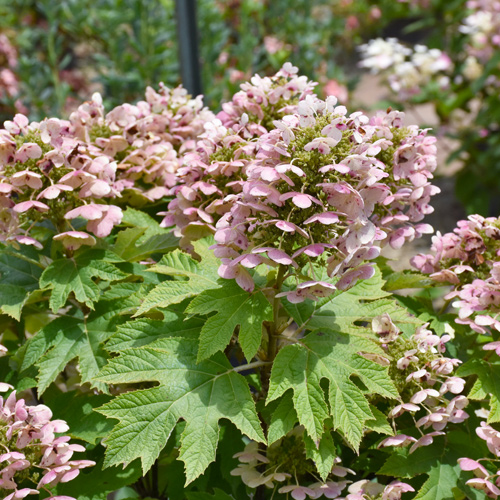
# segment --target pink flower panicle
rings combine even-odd
[[[393,419],[393,425],[396,430],[396,419],[407,412],[416,416],[416,426],[421,434],[419,438],[398,433],[381,441],[378,447],[404,447],[411,445],[410,454],[420,447],[432,444],[434,437],[445,434],[444,430],[448,424],[461,423],[470,416],[463,410],[468,404],[467,398],[461,395],[466,381],[453,375],[454,369],[460,364],[460,360],[444,356],[445,344],[452,339],[448,333],[440,337],[428,329],[428,323],[418,327],[410,339],[406,339],[401,336],[387,314],[382,317],[373,319],[375,333],[379,336],[385,350],[390,357],[397,360],[395,366],[391,365],[389,369],[401,394],[407,394],[408,401],[400,403],[390,411],[389,417]]]
[[[162,225],[172,227],[187,250],[191,241],[213,232],[216,242],[215,255],[223,260],[219,272],[222,278],[235,279],[242,288],[251,291],[254,285],[249,270],[263,263],[275,267],[281,265],[291,270],[310,266],[310,281],[298,281],[295,288],[285,295],[293,302],[329,295],[336,288],[343,289],[373,274],[372,266],[366,263],[379,255],[381,245],[388,244],[396,248],[432,230],[429,225],[420,223],[424,216],[433,210],[429,203],[431,196],[440,191],[429,182],[436,165],[435,139],[415,127],[402,127],[403,113],[392,111],[369,119],[360,112],[349,114],[344,106],[336,106],[336,98],[330,96],[325,102],[307,93],[290,113],[273,122],[273,128],[249,141],[242,137],[246,122],[234,130],[226,128],[219,119],[207,124],[196,153],[185,156],[185,166],[177,171],[184,182],[173,189],[177,197],[169,204]],[[338,279],[337,285],[317,279],[314,269],[316,265],[325,267],[329,278]]]
[[[105,114],[100,94],[94,94],[91,100],[81,105],[70,117],[69,121],[53,118],[31,123],[20,113],[11,121],[6,121],[0,135],[0,237],[3,242],[11,244],[29,244],[41,249],[42,243],[30,234],[34,226],[46,219],[52,222],[57,234],[56,239],[69,249],[76,249],[82,245],[93,245],[96,241],[92,235],[76,230],[69,221],[78,216],[87,220],[87,231],[100,238],[109,235],[113,227],[121,222],[122,216],[121,208],[108,202],[137,205],[158,200],[168,195],[170,188],[176,184],[181,155],[195,148],[195,139],[202,131],[205,123],[215,116],[203,106],[201,95],[193,100],[183,88],[169,89],[161,84],[159,93],[148,87],[145,100],[136,105],[124,104]]]
[[[53,118],[47,119],[39,123],[30,123],[24,115],[17,114],[12,121],[6,121],[0,135],[0,240],[8,244],[26,244],[41,248],[43,244],[30,234],[35,225],[47,219],[51,221],[57,233],[63,229],[72,230],[68,222],[68,213],[76,207],[96,206],[115,211],[114,223],[121,222],[121,209],[107,204],[101,204],[118,193],[113,186],[117,164],[104,157],[93,154],[72,135],[69,122]],[[92,226],[86,228],[97,236],[107,236],[111,229],[104,217],[94,217]],[[91,235],[80,241],[88,246],[96,242]]]
[[[438,234],[432,238],[431,254],[419,254],[411,260],[412,265],[436,281],[452,284],[455,288],[444,298],[449,299],[457,299],[452,305],[458,309],[457,323],[467,325],[478,333],[486,333],[493,329],[500,331],[500,322],[498,318],[500,311],[500,218],[485,218],[479,215],[470,215],[467,220],[459,221],[453,233]]]
[[[19,82],[15,72],[18,62],[17,51],[5,34],[0,34],[0,98],[9,97],[11,98],[16,96],[19,92]]]
[[[161,199],[169,193],[169,189],[177,183],[177,171],[181,163],[182,154],[191,151],[195,145],[195,140],[204,130],[204,124],[214,118],[213,113],[203,106],[201,95],[193,99],[182,86],[171,90],[161,83],[158,92],[149,86],[146,91],[145,100],[133,105],[126,103],[115,108],[106,114],[99,94],[94,94],[92,101],[83,104],[71,115],[70,119],[76,136],[94,149],[98,154],[103,155],[116,164],[116,176],[114,187],[126,201],[134,205],[139,205]]]
[[[49,488],[60,482],[67,482],[77,477],[81,469],[95,465],[95,462],[88,460],[72,460],[73,453],[86,451],[83,446],[76,444],[71,444],[69,436],[55,436],[68,430],[67,424],[61,420],[52,420],[52,412],[46,405],[28,406],[23,399],[16,399],[16,395],[13,391],[6,400],[0,397],[0,423],[2,430],[0,437],[1,450],[0,455],[0,492],[5,500],[12,500],[45,491],[51,495]],[[9,388],[1,387],[2,391],[8,390]],[[51,496],[49,500],[60,498]],[[70,500],[75,500],[70,497],[64,497]]]

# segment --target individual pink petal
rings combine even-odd
[[[322,213],[313,215],[306,220],[305,219],[304,224],[309,224],[315,222],[319,222],[326,225],[331,224],[337,223],[339,220],[338,214],[334,212],[324,212]]]
[[[33,208],[39,212],[46,212],[51,208],[45,204],[41,202],[33,200],[23,202],[19,203],[15,206],[13,210],[18,213],[22,213],[27,211]]]
[[[65,216],[66,219],[73,219],[78,217],[82,217],[88,220],[96,220],[102,218],[104,205],[90,204],[88,205],[84,205],[76,208],[66,213]]]

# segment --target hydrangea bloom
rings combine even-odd
[[[247,140],[249,117],[244,113],[237,128],[227,129],[219,119],[209,123],[195,154],[186,155],[185,166],[178,171],[183,183],[174,189],[176,197],[168,206],[163,226],[175,225],[175,233],[182,237],[181,244],[188,248],[190,241],[212,232],[216,241],[215,254],[223,260],[219,272],[221,277],[237,280],[241,287],[249,291],[253,289],[253,281],[248,270],[262,264],[285,267],[291,271],[311,267],[309,280],[299,282],[286,296],[294,302],[331,294],[334,288],[331,283],[317,278],[310,264],[324,265],[330,278],[339,278],[336,288],[348,288],[354,281],[372,276],[372,267],[365,262],[378,256],[381,243],[397,247],[431,229],[427,224],[418,224],[431,210],[429,199],[439,190],[429,183],[436,165],[434,139],[415,127],[402,127],[403,114],[398,112],[381,113],[370,119],[359,112],[349,114],[344,106],[337,106],[334,96],[324,101],[307,92],[280,120],[274,120],[267,132]]]
[[[202,133],[204,124],[215,117],[212,112],[203,106],[202,95],[192,99],[182,87],[171,89],[161,84],[158,92],[148,86],[145,95],[145,100],[133,105],[126,103],[115,108],[106,114],[99,94],[94,94],[93,99],[79,107],[70,117],[73,130],[77,137],[111,162],[116,162],[116,177],[113,188],[131,204],[142,204],[158,200],[168,194],[168,189],[177,183],[176,173],[181,161],[181,155],[194,147],[196,137]]]
[[[492,327],[500,332],[500,322],[497,318],[500,310],[500,220],[496,218],[485,218],[479,215],[471,215],[467,220],[459,221],[453,233],[438,234],[432,238],[431,254],[419,254],[412,259],[411,264],[422,272],[430,275],[432,279],[454,285],[454,289],[445,298],[450,299],[458,299],[453,304],[458,310],[457,323],[469,325],[475,332],[486,333]]]
[[[201,95],[192,100],[181,87],[172,90],[160,84],[159,93],[148,87],[145,100],[136,105],[124,104],[105,114],[99,93],[72,113],[69,121],[53,118],[31,123],[20,113],[0,131],[0,240],[12,244],[29,244],[41,248],[42,244],[31,234],[34,227],[45,219],[51,221],[57,239],[70,250],[95,243],[94,237],[77,230],[70,221],[79,216],[87,220],[87,231],[98,237],[106,237],[122,218],[121,207],[107,203],[112,199],[114,203],[142,204],[160,199],[168,194],[169,188],[177,184],[177,173],[181,155],[193,148],[205,122],[214,118],[213,114],[202,106]]]
[[[453,371],[462,361],[444,356],[445,344],[452,339],[448,333],[440,337],[429,330],[427,323],[417,328],[411,339],[403,339],[389,317],[386,313],[383,317],[375,318],[373,322],[374,329],[388,355],[396,360],[396,366],[391,365],[390,369],[400,392],[406,395],[407,402],[398,403],[388,414],[394,420],[407,412],[418,417],[415,424],[422,435],[418,438],[402,434],[388,437],[381,441],[378,447],[404,447],[411,444],[410,453],[423,446],[427,446],[433,443],[433,438],[443,434],[448,423],[460,423],[470,417],[464,410],[468,403],[467,398],[459,394],[464,390],[465,381],[453,375]]]
[[[81,469],[95,465],[95,462],[88,460],[72,460],[73,453],[85,451],[83,446],[76,444],[71,444],[69,436],[55,436],[56,433],[63,433],[69,429],[65,422],[61,420],[52,420],[52,412],[46,405],[28,406],[23,399],[16,399],[16,395],[13,391],[6,400],[0,397],[0,420],[2,428],[0,440],[3,446],[0,456],[1,467],[0,476],[0,492],[5,500],[11,500],[37,494],[41,491],[47,492],[50,496],[49,500],[75,500],[70,497],[52,496],[50,488],[60,482],[67,482],[77,477]],[[13,387],[1,387],[2,392]]]
[[[5,96],[12,97],[16,96],[19,91],[19,85],[17,77],[14,71],[17,65],[18,60],[17,56],[17,52],[5,34],[0,34],[0,98],[4,98]]]
[[[29,233],[41,221],[47,219],[51,222],[56,233],[61,233],[73,229],[67,221],[69,212],[76,207],[84,207],[88,204],[102,203],[111,197],[116,196],[117,192],[113,185],[115,180],[116,164],[108,159],[92,152],[73,136],[69,122],[53,118],[45,120],[40,123],[30,123],[24,115],[19,114],[11,121],[4,122],[5,129],[0,130],[0,201],[1,241],[13,244],[29,244],[41,248],[41,243]],[[97,232],[89,228],[97,236],[106,236],[111,232],[112,225],[105,229]],[[121,221],[121,209],[114,207],[116,215],[114,223]],[[87,244],[93,240],[90,236],[87,240],[81,239],[82,243]],[[111,210],[112,205],[98,205]]]

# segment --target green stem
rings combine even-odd
[[[446,301],[445,302],[441,308],[438,313],[438,315],[444,314],[451,302],[452,302],[453,298]]]
[[[235,367],[233,369],[234,372],[239,372],[249,370],[260,367],[270,365],[271,363],[267,361],[256,361],[248,364]]]
[[[280,299],[275,296],[280,292],[283,282],[286,269],[286,266],[280,264],[274,287],[276,291],[273,301],[273,322],[270,328],[269,335],[269,339],[267,361],[272,362],[276,356],[277,351],[278,329],[278,325],[280,305]]]

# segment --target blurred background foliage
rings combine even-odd
[[[40,119],[46,116],[64,116],[95,91],[101,91],[108,107],[140,99],[147,85],[156,85],[161,81],[172,87],[180,83],[174,0],[0,0],[0,32],[7,37],[17,54],[16,62],[11,68],[17,81],[17,92],[0,92],[0,119],[7,119],[17,109],[29,114],[31,119]],[[257,72],[268,74],[275,72],[288,59],[299,67],[302,73],[326,85],[332,80],[340,84],[353,86],[357,73],[355,66],[355,47],[361,40],[380,33],[390,21],[405,14],[407,7],[392,0],[373,1],[267,0],[198,0],[199,42],[206,104],[214,108],[234,93],[241,83]],[[10,68],[6,61],[0,61],[3,70]]]

